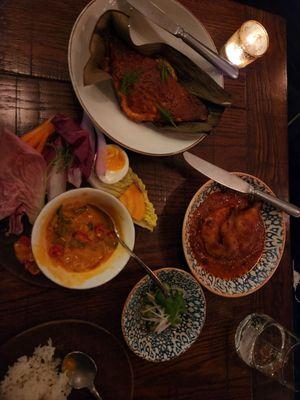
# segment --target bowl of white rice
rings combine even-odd
[[[68,382],[68,378],[65,373],[61,372],[61,359],[55,356],[55,349],[50,338],[46,344],[35,347],[32,355],[19,357],[15,363],[9,367],[4,379],[0,383],[0,400],[66,400],[72,389]]]

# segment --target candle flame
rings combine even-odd
[[[259,37],[259,36],[255,34],[251,34],[249,35],[248,35],[246,39],[248,43],[248,44],[252,45],[250,44],[254,44]]]
[[[238,66],[244,63],[244,52],[242,48],[236,44],[234,43],[230,43],[226,45],[226,55],[229,61]]]

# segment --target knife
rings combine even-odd
[[[268,194],[264,192],[257,189],[247,182],[235,175],[231,174],[227,171],[220,168],[188,152],[184,152],[183,155],[185,160],[195,169],[204,175],[224,186],[232,189],[239,192],[248,194],[253,195],[260,199],[273,205],[273,206],[286,212],[286,213],[295,217],[300,217],[300,208],[297,207],[285,201],[281,200],[274,196]]]
[[[238,68],[220,56],[183,29],[183,28],[172,20],[156,5],[150,0],[127,0],[127,3],[133,7],[146,17],[170,33],[179,38],[201,55],[212,64],[224,73],[234,79],[238,78],[239,72]]]

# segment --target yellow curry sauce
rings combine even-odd
[[[81,272],[88,271],[97,267],[111,256],[117,246],[117,241],[113,229],[113,224],[109,217],[98,208],[92,205],[78,202],[74,202],[59,206],[52,219],[48,224],[46,232],[47,251],[52,260],[58,265],[68,271],[75,272]]]

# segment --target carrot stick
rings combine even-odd
[[[55,129],[54,125],[51,123],[51,119],[48,119],[40,125],[29,132],[23,135],[22,135],[20,139],[28,144],[33,147],[37,146],[41,140],[43,136],[49,132],[54,133]]]
[[[40,133],[41,133],[46,125],[48,125],[49,121],[47,120],[33,129],[33,130],[26,133],[21,136],[21,140],[26,142],[29,141],[35,137]]]
[[[42,153],[42,152],[49,137],[53,132],[53,130],[51,129],[49,129],[48,132],[45,132],[38,145],[36,146],[38,147],[35,147],[38,152]]]
[[[36,132],[34,136],[31,136],[23,140],[23,141],[29,145],[34,148],[38,145],[41,140],[43,135],[43,131],[39,131],[41,132]]]

